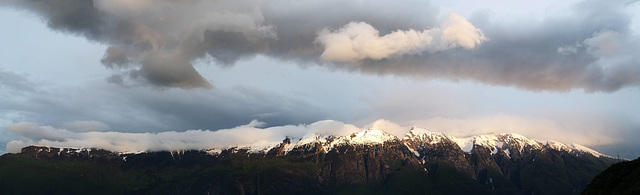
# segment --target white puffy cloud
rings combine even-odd
[[[463,17],[457,14],[453,13],[438,27],[420,30],[408,29],[410,30],[397,30],[385,35],[381,36],[379,31],[369,24],[364,22],[351,22],[339,29],[333,31],[326,29],[319,32],[316,42],[324,46],[324,50],[319,58],[326,61],[347,62],[354,62],[367,59],[378,60],[395,57],[407,54],[419,54],[426,51],[432,53],[460,47],[467,49],[473,49],[479,46],[483,42],[488,40],[481,31]]]
[[[442,31],[442,43],[439,43],[445,46],[439,50],[444,50],[458,47],[462,47],[466,49],[473,49],[479,46],[483,42],[489,39],[483,34],[481,30],[477,28],[463,17],[457,14],[453,13],[449,15],[448,19],[441,24],[440,28]]]

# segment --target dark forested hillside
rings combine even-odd
[[[424,194],[578,194],[592,177],[609,166],[613,159],[585,154],[570,153],[551,150],[529,150],[507,158],[499,153],[488,153],[481,147],[477,147],[469,154],[447,144],[423,145],[415,154],[407,141],[391,140],[382,144],[342,145],[325,152],[321,143],[313,143],[284,152],[286,141],[279,147],[273,148],[265,153],[251,153],[246,149],[230,148],[216,153],[194,150],[175,152],[151,152],[135,154],[120,154],[97,149],[63,149],[33,146],[25,148],[19,154],[7,154],[0,157],[0,194],[280,194],[284,193],[297,194]]]
[[[640,158],[632,161],[621,162],[613,165],[595,177],[583,192],[582,194],[590,195],[591,194],[640,194]]]

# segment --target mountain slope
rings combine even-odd
[[[595,177],[582,193],[586,195],[591,194],[640,194],[640,158],[632,161],[622,162],[613,165]]]
[[[581,146],[576,147],[551,141],[545,143],[516,134],[493,134],[464,138],[458,138],[418,128],[414,128],[401,139],[380,130],[368,129],[348,136],[312,135],[298,139],[285,138],[281,143],[250,146],[237,146],[219,149],[174,151],[170,152],[116,153],[98,149],[62,149],[40,146],[25,147],[20,154],[8,154],[0,157],[0,194],[42,193],[53,194],[82,194],[100,192],[108,194],[187,194],[197,193],[220,194],[278,194],[285,192],[296,194],[358,193],[373,194],[405,193],[454,194],[512,194],[516,193],[535,194],[578,194],[593,177],[616,160]]]

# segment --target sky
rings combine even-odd
[[[412,125],[460,137],[489,133],[518,133],[531,138],[582,144],[608,155],[636,159],[640,153],[640,2],[615,0],[531,1],[495,0],[469,1],[313,0],[140,0],[136,1],[118,0],[0,0],[0,119],[0,153],[19,151],[20,147],[32,144],[106,148],[120,151],[220,147],[226,145],[279,141],[286,136],[297,138],[317,132],[346,135],[365,128],[379,128],[401,137]]]

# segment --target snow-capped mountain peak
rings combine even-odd
[[[406,145],[414,150],[416,148],[421,147],[422,144],[433,145],[449,140],[457,144],[461,150],[468,153],[479,147],[489,149],[494,154],[500,150],[505,152],[508,156],[512,152],[522,152],[526,148],[534,150],[538,150],[547,147],[551,149],[559,151],[572,152],[589,153],[596,157],[607,156],[587,147],[573,143],[568,145],[566,144],[551,140],[546,141],[546,143],[515,133],[503,133],[497,134],[493,133],[468,137],[460,138],[453,136],[448,136],[442,133],[414,127],[404,136],[403,141]]]
[[[553,149],[559,151],[573,152],[584,153],[588,153],[596,157],[608,157],[613,158],[611,157],[603,154],[587,147],[576,143],[566,144],[552,140],[547,140],[545,146],[551,149]]]
[[[514,152],[521,153],[525,150],[545,150],[549,149],[580,154],[587,153],[597,157],[610,157],[577,143],[566,144],[551,140],[544,141],[528,138],[522,135],[513,133],[487,134],[460,138],[442,133],[428,130],[423,128],[413,127],[405,135],[401,140],[397,137],[379,129],[365,129],[350,135],[342,136],[314,133],[306,135],[301,138],[295,138],[287,137],[283,140],[279,141],[275,140],[258,142],[243,146],[235,145],[223,147],[204,149],[211,155],[219,154],[223,151],[230,150],[233,152],[243,150],[249,153],[266,154],[273,149],[277,149],[279,155],[285,155],[293,150],[300,151],[314,150],[314,148],[321,147],[320,151],[327,153],[338,147],[349,145],[383,145],[388,142],[397,142],[402,144],[409,148],[416,156],[420,156],[419,151],[424,148],[445,147],[467,153],[472,153],[480,148],[488,149],[492,155],[502,151],[509,156]],[[73,148],[61,150],[56,152],[59,153],[65,152],[69,153],[84,152],[89,153],[91,149]],[[131,154],[140,152],[119,152],[119,155]]]
[[[426,129],[414,127],[412,127],[410,131],[404,136],[403,140],[407,140],[420,141],[427,142],[430,144],[435,144],[441,142],[445,139],[450,139],[446,135],[440,132],[436,132],[430,131]]]
[[[297,148],[305,148],[309,149],[314,147],[314,145],[318,144],[323,147],[324,152],[328,152],[338,146],[349,145],[370,145],[383,144],[389,141],[400,141],[397,137],[387,133],[381,130],[375,129],[365,129],[365,130],[346,136],[326,135],[312,134],[306,135],[296,141],[292,139],[292,143],[286,145],[284,151],[287,152]]]
[[[571,151],[573,148],[563,143],[555,141],[556,140],[547,140],[546,142],[546,146],[549,148],[560,151]]]
[[[538,149],[542,148],[543,144],[534,139],[528,138],[522,135],[513,133],[503,133],[501,134],[492,134],[473,136],[473,141],[474,147],[479,146],[488,148],[493,151],[499,148],[505,150],[510,148],[512,149],[516,149],[521,152],[525,147],[532,147],[532,149]]]
[[[573,143],[571,143],[571,147],[575,150],[582,152],[589,153],[595,156],[595,157],[599,157],[603,156],[608,157],[610,156],[605,155],[587,147],[579,144]]]
[[[338,139],[336,144],[383,144],[384,142],[397,140],[399,139],[395,136],[391,135],[381,130],[375,129],[367,129],[360,132],[356,133],[355,133],[349,136],[345,136],[341,137]]]
[[[502,139],[498,139],[502,137],[501,136],[493,134],[489,134],[485,135],[480,135],[472,137],[473,146],[475,147],[480,146],[492,149],[497,147],[501,149],[504,144],[504,143]]]
[[[575,150],[586,153],[592,154],[593,156],[598,157],[603,156],[610,157],[592,149],[582,145],[574,143],[571,143],[571,147]]]

